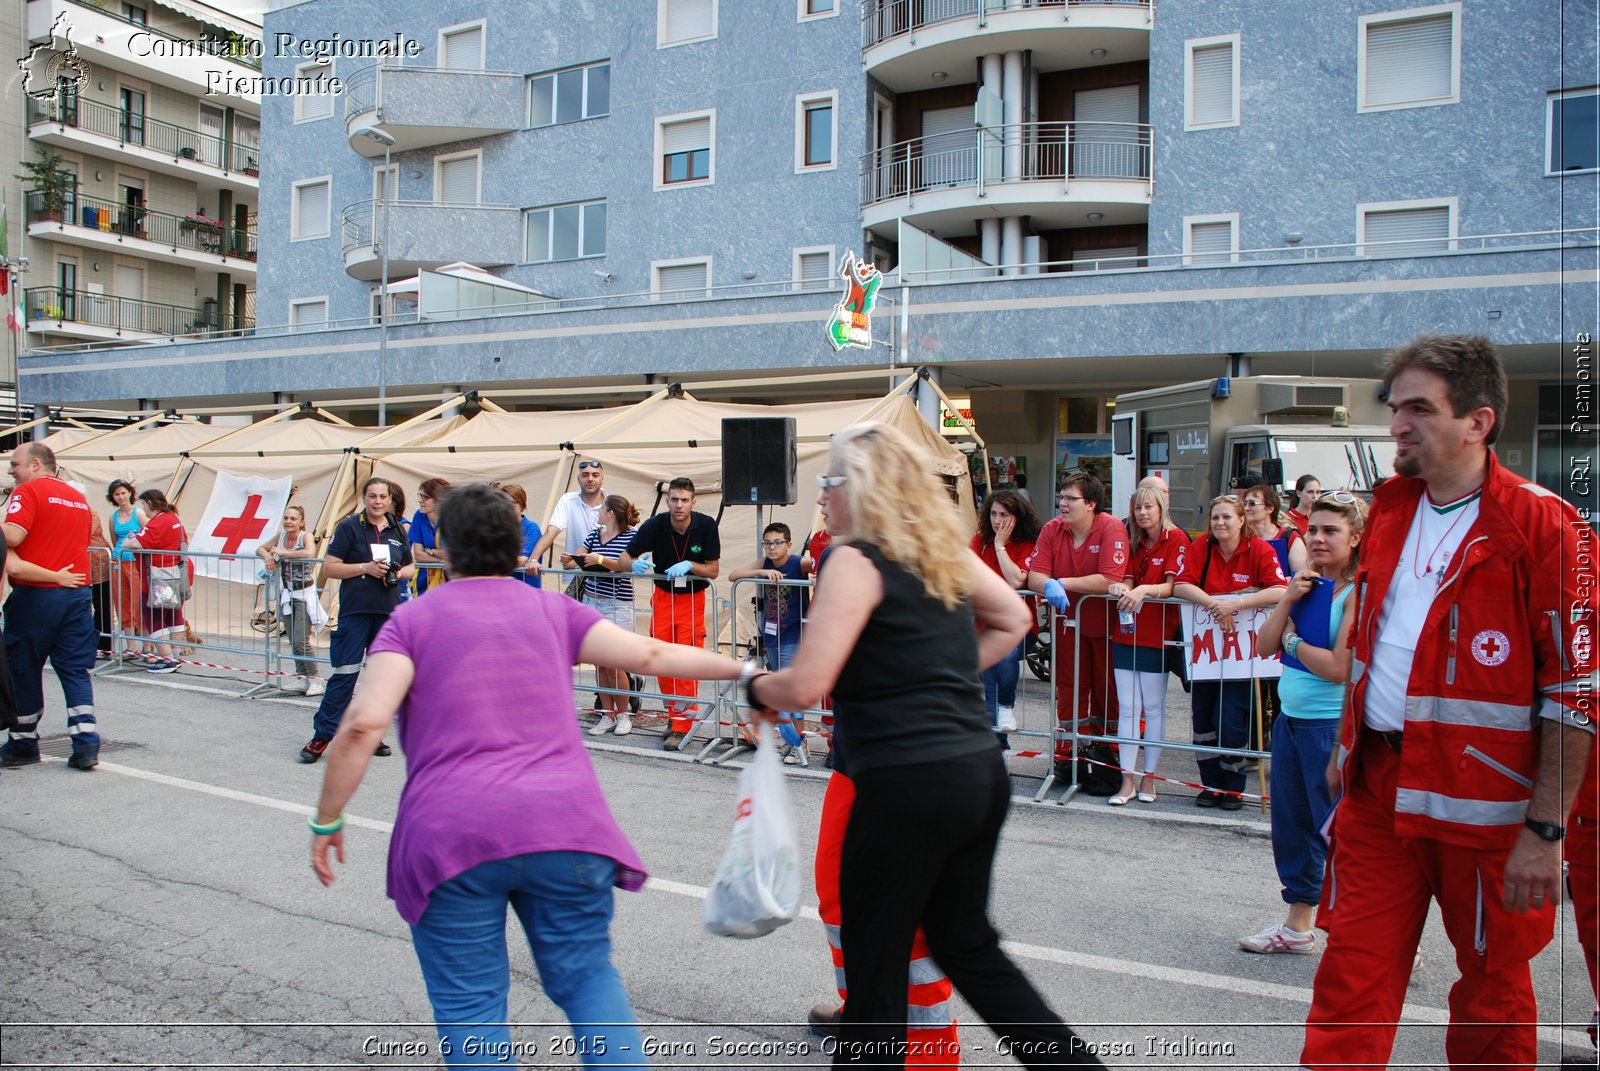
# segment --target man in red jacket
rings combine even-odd
[[[1489,449],[1503,426],[1508,387],[1494,348],[1483,338],[1424,336],[1391,354],[1385,373],[1397,476],[1378,490],[1360,555],[1349,702],[1329,782],[1344,793],[1334,820],[1330,871],[1318,923],[1331,934],[1315,983],[1301,1063],[1306,1069],[1387,1064],[1430,898],[1437,900],[1462,975],[1450,991],[1446,1054],[1451,1067],[1531,1067],[1537,1059],[1537,1014],[1528,961],[1549,942],[1561,889],[1561,839],[1594,740],[1593,559],[1579,559],[1577,513],[1558,496],[1503,469]]]
[[[1591,1044],[1595,1044],[1600,1023],[1600,749],[1591,752],[1588,769],[1567,827],[1566,857],[1568,865],[1568,884],[1578,936],[1596,1000],[1596,1008],[1589,1025]],[[1592,544],[1594,536],[1591,528],[1588,538]]]

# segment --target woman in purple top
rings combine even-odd
[[[481,1053],[514,1051],[506,1022],[509,977],[504,915],[509,903],[525,931],[546,993],[567,1014],[583,1065],[641,1064],[641,1041],[621,979],[610,961],[611,888],[640,889],[647,873],[606,804],[574,715],[572,664],[579,662],[622,667],[640,674],[731,680],[740,676],[740,664],[702,649],[668,644],[622,630],[582,603],[523,584],[512,577],[521,541],[516,511],[505,494],[481,484],[451,490],[438,511],[450,583],[397,609],[373,643],[354,698],[331,746],[311,844],[312,866],[325,886],[334,881],[328,850],[344,862],[343,812],[396,713],[408,768],[388,860],[388,893],[410,925],[447,1065],[481,1060]]]

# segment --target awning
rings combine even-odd
[[[221,10],[198,0],[152,0],[156,5],[178,13],[192,19],[258,40],[262,37],[261,10],[265,9],[265,3],[254,0],[235,0],[230,5],[232,12]]]

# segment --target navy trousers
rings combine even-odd
[[[17,586],[6,600],[3,636],[17,705],[18,724],[10,733],[9,750],[16,755],[38,754],[39,722],[44,709],[43,670],[47,660],[53,667],[62,689],[67,711],[67,723],[74,755],[97,755],[100,745],[90,673],[95,661],[97,637],[93,617],[91,588],[73,588]]]
[[[388,618],[388,614],[341,614],[338,624],[330,638],[330,660],[332,664],[329,680],[314,718],[314,736],[329,740],[334,736],[353,695],[357,678],[363,665],[367,650]]]

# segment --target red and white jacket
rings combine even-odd
[[[1395,809],[1395,833],[1478,848],[1508,848],[1521,831],[1538,766],[1539,728],[1546,720],[1595,732],[1596,703],[1594,533],[1558,495],[1505,470],[1491,453],[1477,519],[1444,573],[1414,654],[1405,703],[1405,722]],[[1418,478],[1396,477],[1379,488],[1360,550],[1356,616],[1351,642],[1354,661],[1341,757],[1346,763],[1363,720],[1366,686],[1365,670],[1376,641],[1380,611],[1426,485]]]

